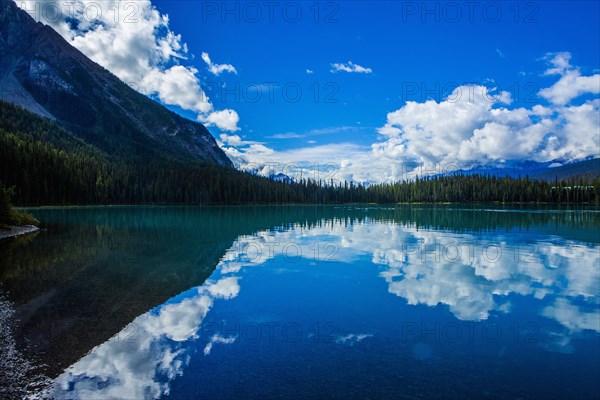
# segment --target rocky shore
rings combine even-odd
[[[27,234],[38,231],[40,229],[33,225],[26,225],[22,226],[15,226],[4,228],[0,228],[0,240],[19,236]]]

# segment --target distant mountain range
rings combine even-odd
[[[556,180],[566,179],[574,177],[587,177],[591,179],[600,177],[600,158],[596,158],[557,166],[558,162],[547,162],[543,163],[533,162],[525,162],[513,163],[503,167],[477,167],[472,169],[455,171],[446,175],[455,175],[459,174],[468,175],[473,175],[475,174],[502,177],[508,176],[514,178],[525,177],[527,176],[532,179],[551,180]]]
[[[202,124],[182,117],[134,90],[72,46],[50,27],[36,21],[11,0],[0,0],[0,99],[16,104],[36,114],[52,119],[87,142],[110,154],[122,156],[128,160],[171,159],[182,161],[199,161],[231,167],[232,163],[218,146],[214,138]]]
[[[278,174],[271,176],[270,178],[274,180],[279,182],[292,183],[294,182],[292,178],[291,178],[287,175],[282,173],[278,173]]]
[[[557,167],[547,168],[534,171],[530,174],[530,178],[549,180],[559,180],[579,176],[581,177],[596,178],[600,177],[600,159],[593,159],[564,165]]]

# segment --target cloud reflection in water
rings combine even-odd
[[[424,230],[391,222],[367,221],[363,223],[347,224],[337,221],[324,221],[313,228],[294,226],[290,228],[259,232],[250,236],[241,236],[226,253],[209,280],[202,286],[191,289],[137,318],[112,339],[97,347],[57,378],[53,396],[60,398],[156,398],[169,393],[171,380],[182,374],[195,349],[203,349],[204,356],[210,356],[216,345],[229,345],[236,342],[237,336],[215,334],[206,338],[199,335],[199,328],[215,302],[236,298],[240,292],[240,279],[248,268],[256,267],[271,268],[279,272],[294,268],[299,257],[320,263],[334,262],[350,264],[366,257],[372,261],[373,272],[387,283],[389,293],[402,298],[410,305],[445,306],[456,319],[463,321],[484,321],[493,313],[511,313],[509,295],[530,296],[548,303],[539,314],[557,322],[565,328],[561,331],[548,333],[554,342],[545,344],[548,350],[564,350],[569,348],[571,336],[585,330],[600,332],[599,304],[600,256],[599,245],[541,235],[536,241],[520,232],[456,233],[449,231]],[[372,337],[373,333],[357,333],[339,337],[336,344],[353,344]]]

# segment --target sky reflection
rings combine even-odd
[[[339,286],[346,285],[358,265],[370,264],[373,275],[386,283],[388,293],[398,297],[411,306],[440,307],[458,321],[479,322],[488,320],[491,316],[515,312],[514,299],[530,298],[539,302],[529,312],[557,323],[544,328],[539,346],[548,351],[573,352],[571,340],[584,332],[600,334],[599,294],[600,280],[600,247],[596,244],[525,232],[498,231],[473,233],[418,229],[411,225],[369,220],[359,223],[325,220],[313,227],[293,226],[288,229],[275,229],[239,237],[222,258],[209,280],[201,286],[189,290],[137,318],[109,341],[95,348],[56,379],[53,396],[57,398],[157,398],[170,393],[171,382],[183,373],[193,357],[212,357],[218,347],[234,345],[240,341],[238,334],[226,333],[201,334],[201,326],[215,304],[219,303],[226,308],[227,301],[239,297],[246,276],[256,267],[270,274],[292,273],[300,268],[315,268],[323,272],[334,265],[344,267]],[[374,338],[379,333],[366,331],[341,333],[331,345],[351,346]],[[309,295],[314,275],[294,273],[287,278]],[[358,300],[340,297],[331,299],[340,307],[350,308]],[[301,300],[286,299],[293,307],[302,307]],[[414,350],[425,360],[430,348],[425,345],[427,352]],[[243,299],[250,310],[254,298]],[[361,296],[371,296],[367,290]]]

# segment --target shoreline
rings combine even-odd
[[[0,240],[8,239],[13,238],[31,233],[36,232],[40,230],[37,226],[31,225],[26,225],[22,226],[11,226],[6,229],[0,229]]]
[[[270,203],[209,203],[203,204],[169,203],[137,203],[119,204],[88,204],[76,205],[72,204],[62,205],[18,205],[13,208],[20,210],[43,209],[51,209],[58,208],[62,209],[69,208],[79,209],[84,208],[95,208],[99,207],[114,208],[149,207],[226,207],[253,206],[251,207],[261,206],[361,206],[365,205],[378,206],[419,205],[463,205],[484,206],[488,205],[501,206],[588,206],[600,207],[600,203],[591,202],[509,202],[489,201],[491,202],[400,202],[378,203],[369,202],[361,203],[350,202],[344,203],[280,203],[276,202]]]

